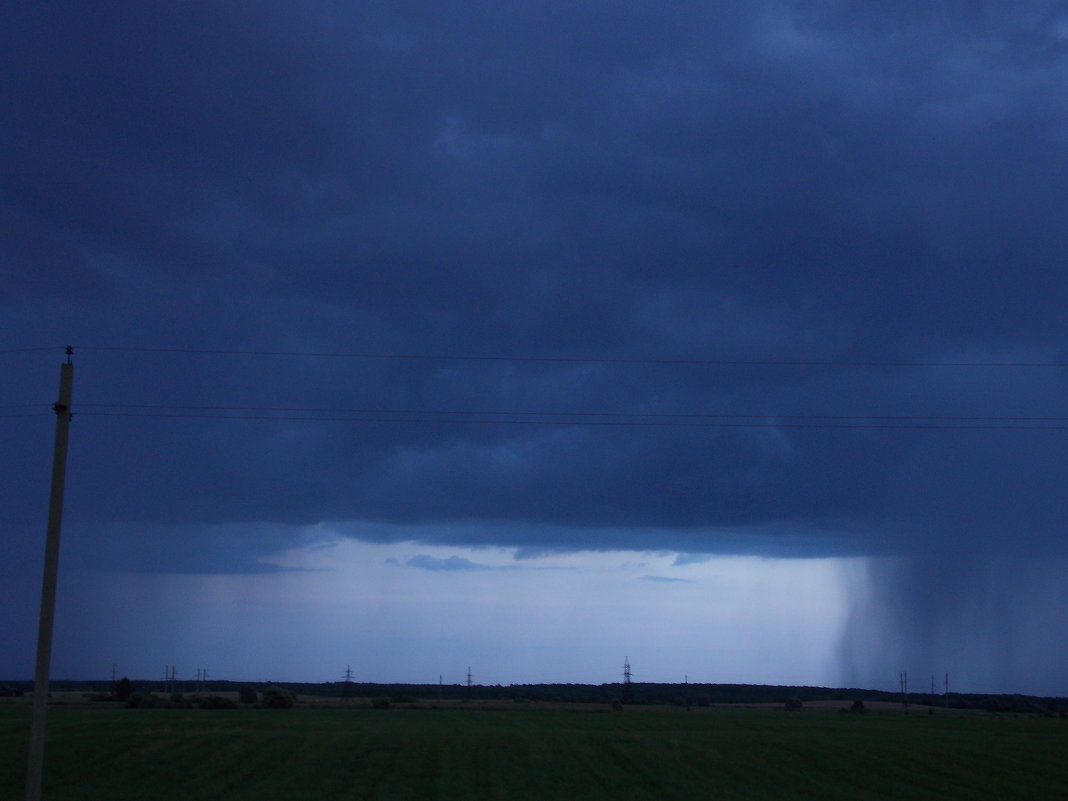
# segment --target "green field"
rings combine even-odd
[[[545,708],[535,705],[374,710],[363,704],[350,708],[243,709],[218,711],[62,706],[50,709],[44,796],[48,801],[100,800],[299,799],[757,799],[1068,799],[1068,721],[1027,716],[928,714],[888,711],[851,714],[810,708],[799,712],[744,708],[669,709]],[[0,799],[22,799],[30,708],[24,704],[0,705]]]

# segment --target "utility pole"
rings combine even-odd
[[[902,701],[903,707],[908,708],[908,676],[907,671],[900,673],[899,682],[900,680],[900,687],[902,695]]]
[[[71,409],[73,377],[72,348],[68,346],[66,350],[67,361],[61,365],[58,401],[53,406],[56,417],[53,464],[43,577],[35,676],[35,683],[27,769],[26,801],[39,801],[41,793],[49,680],[62,516],[62,512]]]
[[[471,691],[473,680],[470,665],[467,670],[466,678],[467,696],[468,700],[470,700],[471,695]]]

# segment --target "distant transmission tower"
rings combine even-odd
[[[166,665],[164,673],[164,692],[174,692],[174,683],[176,680],[176,667],[172,665]]]
[[[347,665],[343,678],[344,682],[342,693],[344,697],[349,697],[352,692],[353,674],[350,665]]]
[[[908,675],[906,671],[900,673],[899,680],[902,697],[902,703],[904,707],[908,708]]]
[[[629,661],[629,657],[625,657],[623,672],[624,678],[621,703],[633,703],[633,694],[631,676],[631,667]]]

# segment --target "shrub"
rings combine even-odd
[[[151,693],[145,693],[135,692],[128,697],[125,702],[126,708],[154,708],[161,705],[159,698]]]
[[[211,695],[201,699],[199,703],[199,708],[203,710],[234,709],[238,709],[238,704],[233,700],[215,695]]]
[[[389,709],[391,706],[390,699],[387,697],[377,697],[372,700],[372,707],[376,709]]]
[[[112,693],[115,698],[120,701],[125,701],[133,695],[134,691],[134,687],[132,683],[127,677],[123,678],[113,683],[112,688]]]
[[[855,699],[850,707],[850,711],[856,713],[862,713],[865,711],[865,707],[864,702],[860,699]]]
[[[611,708],[615,711],[620,712],[624,709],[622,702],[618,699],[614,699],[611,704]]]
[[[241,703],[248,704],[253,704],[257,702],[258,696],[256,690],[249,686],[242,686],[239,690],[239,699]]]
[[[280,687],[273,686],[265,689],[262,694],[262,705],[266,708],[291,708],[294,704],[295,699],[292,693]]]
[[[784,707],[788,711],[798,711],[802,710],[804,706],[800,698],[793,697],[785,700]]]

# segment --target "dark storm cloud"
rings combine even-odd
[[[55,343],[377,353],[855,361],[1064,361],[1066,101],[1068,25],[1055,4],[894,4],[768,2],[671,5],[392,4],[359,10],[330,4],[48,6],[15,11],[5,33],[2,186],[5,327],[11,346]],[[1064,369],[740,366],[266,358],[84,352],[77,353],[79,402],[415,410],[506,411],[747,415],[765,428],[169,420],[79,416],[72,448],[71,522],[186,525],[363,520],[410,524],[490,521],[498,543],[526,547],[640,547],[763,552],[915,553],[932,540],[965,541],[979,551],[1003,549],[1007,529],[1022,550],[1062,553],[1064,432],[796,428],[798,415],[1064,416]],[[45,422],[11,451],[31,461]],[[28,526],[38,509],[10,512]],[[50,393],[50,376],[32,394]]]
[[[64,563],[75,570],[127,573],[229,574],[270,573],[285,571],[310,571],[306,568],[288,566],[284,567],[256,558],[263,553],[276,553],[297,545],[306,538],[288,528],[268,525],[247,526],[235,525],[200,526],[141,526],[112,524],[102,528],[78,527],[64,544]]]

